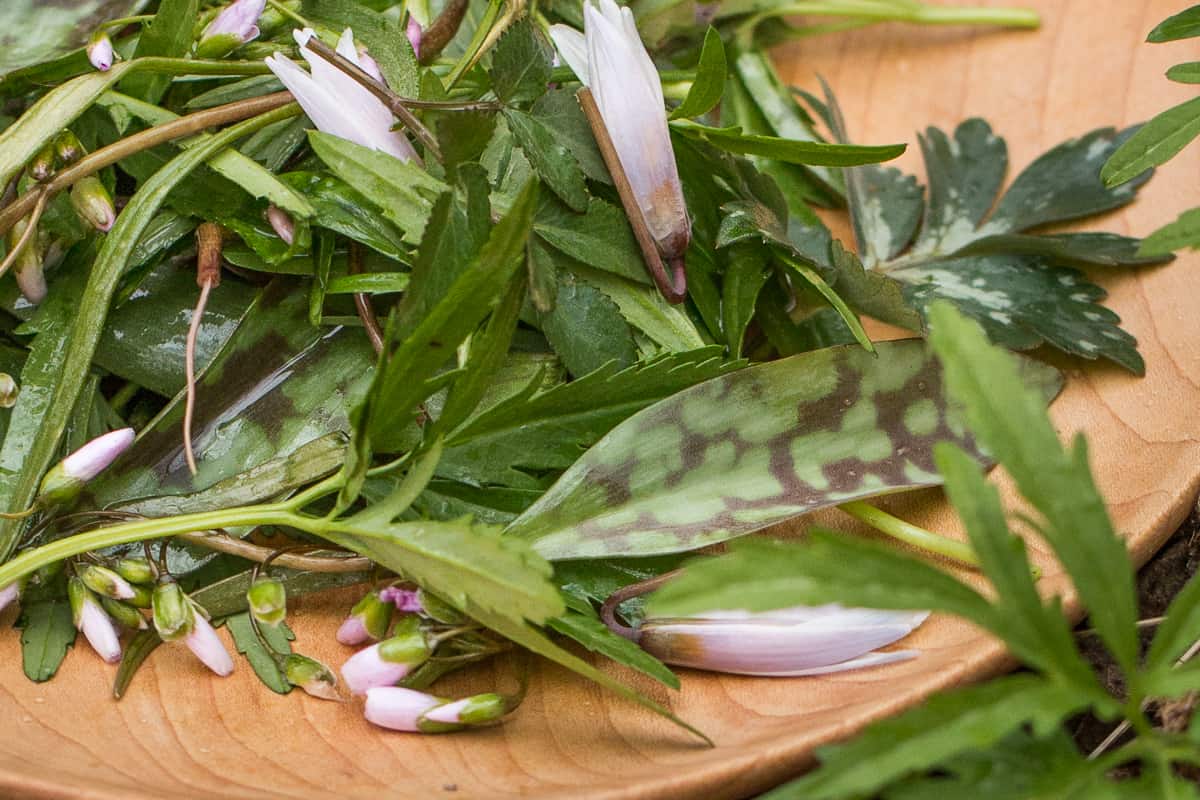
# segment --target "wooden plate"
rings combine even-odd
[[[16,633],[0,635],[0,795],[28,797],[117,798],[146,797],[302,798],[404,797],[734,798],[762,789],[803,770],[814,746],[851,735],[865,724],[914,704],[933,691],[989,676],[1011,666],[1002,649],[972,626],[936,617],[910,640],[925,655],[908,663],[825,678],[757,679],[686,673],[677,696],[620,671],[712,736],[717,749],[700,748],[666,724],[559,669],[539,667],[521,712],[504,727],[463,735],[438,737],[383,733],[363,721],[359,707],[270,694],[257,683],[243,661],[232,679],[216,680],[177,648],[160,648],[120,704],[108,699],[112,673],[84,645],[69,656],[57,680],[37,686],[22,678]],[[1008,141],[1016,168],[1065,139],[1096,127],[1140,121],[1196,92],[1163,79],[1166,67],[1195,55],[1186,45],[1139,45],[1148,30],[1182,5],[1176,0],[1022,0],[1044,13],[1040,32],[917,29],[894,25],[804,42],[779,51],[785,79],[813,89],[821,72],[839,92],[851,130],[860,142],[915,141],[914,132],[928,124],[951,127],[966,116],[985,115]],[[1139,340],[1149,371],[1141,381],[1109,366],[1070,362],[1068,387],[1052,412],[1063,435],[1086,429],[1101,484],[1139,564],[1180,524],[1196,495],[1200,470],[1200,260],[1193,253],[1164,268],[1103,276],[1114,306]],[[1200,148],[1194,146],[1153,180],[1135,205],[1096,226],[1142,236],[1199,200]],[[331,637],[348,596],[303,602],[295,615],[301,648],[338,665],[347,653]],[[924,492],[893,505],[901,514],[944,531],[955,527],[937,492]],[[506,673],[488,669],[462,679],[449,690],[486,687]],[[1059,571],[1040,550],[1047,590],[1064,590]],[[919,168],[912,152],[903,166]]]

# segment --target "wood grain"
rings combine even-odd
[[[1009,667],[1004,651],[977,630],[953,619],[934,618],[907,643],[925,651],[918,660],[874,670],[810,679],[760,679],[687,673],[677,695],[616,669],[711,735],[718,747],[698,748],[668,725],[554,667],[536,669],[528,701],[510,724],[466,735],[435,737],[384,733],[362,721],[360,707],[271,694],[261,688],[242,661],[231,679],[213,679],[179,647],[160,648],[120,704],[108,699],[112,671],[83,646],[69,656],[58,680],[37,686],[22,678],[16,634],[0,635],[0,794],[21,797],[425,798],[737,798],[778,782],[804,769],[814,746],[851,735],[867,722],[909,706],[936,690],[982,678]],[[1148,29],[1183,5],[1177,0],[1026,0],[1044,14],[1045,26],[1035,33],[889,26],[802,42],[778,52],[785,78],[812,90],[821,72],[839,92],[853,136],[863,142],[909,141],[928,123],[949,128],[967,116],[985,115],[1009,142],[1011,163],[1018,168],[1059,141],[1099,126],[1131,124],[1195,93],[1161,77],[1169,64],[1198,57],[1190,45],[1139,46]],[[1139,564],[1161,545],[1193,503],[1200,480],[1200,317],[1193,309],[1200,289],[1200,260],[1193,253],[1164,268],[1099,276],[1146,358],[1148,375],[1141,381],[1109,366],[1066,362],[1070,383],[1052,413],[1063,436],[1086,430],[1102,488]],[[1140,202],[1094,226],[1142,236],[1199,200],[1200,148],[1192,146],[1148,185]],[[331,634],[350,597],[344,594],[299,603],[294,615],[301,649],[337,665],[348,655]],[[956,525],[936,491],[900,498],[891,508],[920,523],[948,531]],[[502,664],[450,682],[447,692],[479,689],[509,680]],[[1040,548],[1047,590],[1065,590],[1060,572]],[[915,151],[902,164],[917,170]],[[852,530],[848,519],[827,519]]]

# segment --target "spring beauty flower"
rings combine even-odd
[[[659,75],[641,40],[631,10],[617,5],[613,0],[598,0],[598,5],[588,2],[584,6],[585,33],[562,24],[550,26],[550,34],[560,54],[583,84],[591,91],[632,193],[661,256],[674,270],[677,284],[681,283],[683,258],[690,241],[691,229],[670,137]],[[663,284],[667,276],[654,276],[669,300],[682,300],[682,289]]]
[[[406,35],[413,49],[414,54],[419,60],[420,56],[420,48],[423,32],[422,26],[415,18],[410,15],[406,27]]]
[[[201,58],[221,58],[238,47],[257,38],[260,34],[258,22],[265,9],[266,0],[234,0],[214,18],[212,22],[206,27],[197,46],[196,55]]]
[[[378,687],[367,690],[364,717],[377,726],[399,731],[430,733],[449,732],[498,720],[509,710],[507,701],[499,694],[487,693],[457,700],[449,700],[402,687]]]
[[[76,498],[83,487],[105,469],[133,443],[135,436],[133,428],[124,428],[110,432],[90,441],[55,465],[44,477],[39,490],[38,501],[43,507],[68,503]]]
[[[316,127],[321,131],[394,156],[405,161],[416,158],[416,152],[403,133],[392,130],[396,120],[387,106],[351,77],[313,53],[306,45],[315,34],[311,29],[293,32],[301,53],[310,66],[311,74],[305,72],[296,64],[279,53],[265,59],[268,66],[292,94]],[[346,29],[338,43],[337,52],[378,79],[378,68],[368,59],[356,52],[351,29]]]
[[[191,631],[185,636],[183,641],[188,648],[202,663],[219,676],[225,677],[233,673],[234,665],[230,653],[208,620],[201,613],[196,613]]]
[[[904,638],[927,618],[928,612],[904,612],[849,608],[833,604],[816,607],[798,607],[762,613],[739,611],[712,612],[688,618],[646,619],[638,629],[638,645],[668,664],[713,671],[758,676],[801,676],[838,672],[906,660],[918,654],[909,650],[882,652],[876,650]]]
[[[94,68],[102,72],[108,71],[113,65],[115,56],[112,41],[106,32],[99,30],[90,37],[86,47],[86,53],[89,61]]]
[[[68,583],[68,593],[74,624],[101,658],[108,663],[116,663],[121,659],[122,651],[116,628],[112,620],[104,610],[96,597],[78,577],[72,576]]]

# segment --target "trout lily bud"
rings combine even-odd
[[[149,584],[154,581],[155,575],[154,569],[150,562],[144,557],[127,557],[119,560],[114,566],[115,572],[131,584]]]
[[[403,161],[416,159],[416,152],[403,134],[392,130],[395,120],[387,106],[351,77],[310,51],[305,45],[316,34],[310,29],[294,32],[301,54],[310,65],[311,75],[280,53],[266,59],[267,65],[292,94],[316,127],[321,131],[391,155]],[[338,43],[337,52],[372,75],[370,64],[356,51],[351,30],[346,28]]]
[[[160,581],[154,590],[152,603],[154,627],[164,641],[176,641],[184,638],[190,634],[196,624],[197,616],[189,599],[173,578],[167,577]]]
[[[277,236],[289,246],[293,244],[295,233],[294,221],[288,213],[271,203],[266,210],[266,219]]]
[[[561,24],[551,26],[549,33],[561,55],[579,79],[591,92],[633,196],[661,256],[674,271],[676,284],[681,283],[683,258],[690,241],[691,228],[672,147],[659,75],[641,40],[630,8],[618,6],[614,0],[598,0],[598,4],[584,2],[585,33]],[[651,267],[656,281],[669,300],[683,300],[683,289],[671,285]]]
[[[286,656],[284,663],[284,672],[289,684],[300,688],[308,694],[323,699],[339,701],[342,700],[336,689],[337,684],[336,677],[325,665],[309,657],[294,653]]]
[[[107,72],[114,64],[114,50],[112,42],[107,33],[101,29],[92,34],[86,46],[86,53],[89,61],[94,68],[102,72]]]
[[[45,507],[65,504],[74,500],[85,485],[105,469],[132,444],[135,434],[131,427],[110,432],[90,441],[55,465],[43,478],[38,495],[38,502]]]
[[[116,214],[112,198],[102,182],[96,176],[88,176],[76,182],[70,192],[70,202],[76,213],[82,220],[100,232],[108,232],[115,222]]]
[[[11,408],[15,406],[19,396],[20,392],[19,386],[14,378],[7,373],[0,372],[0,408]]]
[[[508,703],[501,695],[489,693],[457,700],[449,700],[402,687],[377,687],[367,690],[364,717],[377,726],[400,731],[430,733],[450,732],[495,721],[508,712]]]
[[[230,653],[208,620],[200,613],[194,613],[194,623],[191,630],[184,638],[184,643],[201,662],[219,676],[225,677],[233,673],[234,665]]]
[[[341,670],[344,681],[353,694],[363,694],[370,688],[394,685],[427,660],[431,654],[432,650],[422,631],[414,624],[390,638],[359,651],[344,663]]]
[[[21,588],[20,582],[13,582],[0,588],[0,611],[2,611],[14,602],[19,599]]]
[[[370,592],[361,599],[352,609],[351,613],[339,628],[336,636],[338,641],[345,645],[354,646],[368,641],[381,639],[385,636],[391,621],[393,606],[382,601],[378,593]]]
[[[758,676],[787,677],[832,673],[906,660],[918,654],[914,651],[874,652],[906,636],[926,619],[928,612],[904,612],[849,608],[832,604],[818,607],[798,607],[763,613],[738,611],[712,612],[692,618],[645,619],[638,630],[638,643],[651,654],[668,664],[720,672]]]
[[[72,576],[68,583],[68,593],[74,624],[101,658],[108,663],[115,663],[120,660],[122,652],[117,632],[112,620],[103,609],[95,596],[78,577]]]
[[[115,571],[104,566],[92,564],[88,566],[81,572],[80,577],[84,584],[96,594],[116,600],[126,600],[134,597],[135,593],[131,585]]]
[[[206,27],[197,46],[196,53],[199,58],[221,58],[240,46],[257,38],[260,33],[258,22],[266,7],[266,0],[234,0],[214,18],[212,22]]]
[[[258,622],[274,627],[278,626],[284,621],[286,614],[286,591],[284,586],[279,580],[271,578],[259,578],[251,585],[246,595],[249,611]]]

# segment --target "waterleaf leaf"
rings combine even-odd
[[[594,136],[573,90],[558,88],[547,92],[536,101],[530,111],[533,117],[555,132],[557,141],[571,153],[588,179],[611,185],[611,177],[595,142]]]
[[[1150,256],[1166,255],[1174,251],[1186,248],[1200,249],[1200,208],[1186,210],[1173,222],[1162,227],[1143,240],[1138,253]]]
[[[1158,114],[1126,140],[1104,165],[1101,176],[1107,186],[1117,186],[1144,172],[1169,160],[1200,134],[1200,98],[1194,98]]]
[[[44,682],[53,678],[66,654],[75,641],[76,632],[66,590],[65,574],[60,574],[44,585],[29,584],[21,596],[21,611],[15,626],[21,629],[22,664],[24,673],[31,681]]]
[[[570,638],[590,651],[637,670],[674,689],[680,689],[679,679],[667,666],[631,641],[610,631],[599,619],[589,605],[587,608],[570,608],[565,615],[549,620],[548,628]]]
[[[747,369],[694,386],[630,417],[579,459],[544,496],[510,526],[509,533],[535,543],[539,552],[551,559],[646,555],[693,550],[820,508],[901,489],[940,484],[931,458],[934,443],[950,440],[969,446],[958,416],[948,406],[941,389],[940,366],[919,341],[879,343],[879,358],[857,347],[839,347],[804,354]],[[1052,397],[1060,385],[1056,372],[1028,362],[1025,376],[1044,398]]]
[[[743,133],[740,128],[715,128],[688,121],[675,120],[672,125],[673,130],[680,134],[705,142],[730,153],[758,156],[793,164],[844,167],[890,160],[904,153],[906,146],[902,144],[875,146],[865,146],[804,141],[770,136]]]
[[[627,322],[665,350],[679,352],[702,348],[705,343],[694,323],[680,306],[668,303],[657,288],[623,278],[613,273],[576,265],[571,271],[585,282],[599,289],[615,303],[620,313]]]
[[[534,224],[534,230],[538,237],[561,252],[586,265],[611,272],[639,283],[651,284],[642,255],[624,214],[614,206],[593,196],[589,201],[586,213],[578,215],[559,202],[545,202],[538,210]]]
[[[242,612],[225,618],[224,622],[232,637],[237,651],[245,656],[256,675],[266,687],[279,694],[288,694],[292,687],[272,654],[256,636],[252,627],[248,612]],[[270,647],[275,653],[286,654],[291,652],[290,642],[296,637],[284,622],[277,626],[260,625],[260,630]]]
[[[577,376],[582,376],[597,370],[612,361],[620,370],[631,366],[639,359],[632,332],[617,306],[607,295],[589,284],[579,280],[571,272],[559,270],[557,280],[557,292],[553,310],[539,314],[539,320],[543,333],[570,373]]]
[[[550,49],[528,19],[522,18],[507,29],[497,42],[493,51],[490,74],[493,90],[502,103],[515,103],[532,101],[544,93],[551,74]]]
[[[724,91],[727,68],[724,46],[717,30],[710,26],[706,32],[696,69],[696,76],[683,102],[670,113],[669,119],[692,118],[705,114],[714,108],[720,101]]]
[[[1153,43],[1161,43],[1200,36],[1200,6],[1193,6],[1169,17],[1154,28],[1148,36],[1147,41]]]

